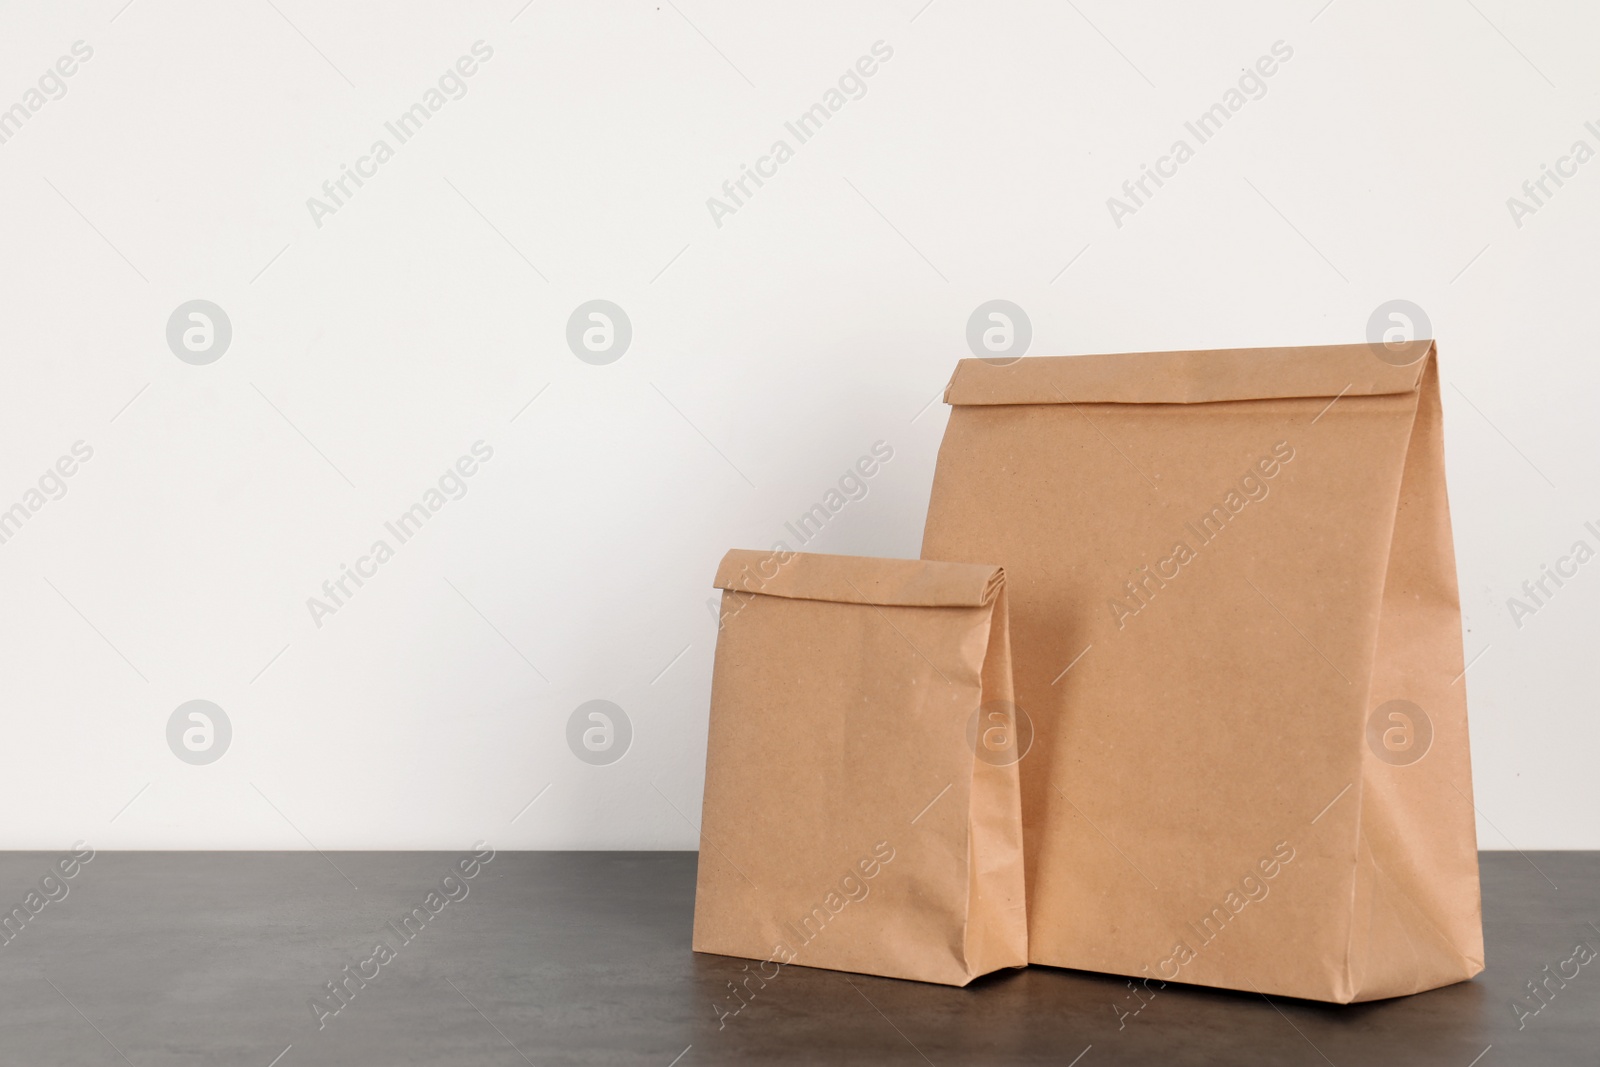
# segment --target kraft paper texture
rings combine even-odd
[[[992,969],[1023,966],[1027,958],[1020,806],[1004,576],[998,566],[734,550],[723,559],[715,581],[723,591],[714,673],[693,938],[694,950],[763,961],[747,980],[764,985],[795,964],[962,986]]]
[[[964,359],[945,393],[952,410],[939,455],[922,556],[1002,565],[1007,576],[1017,699],[1036,736],[1021,769],[1031,962],[1341,1003],[1395,996],[1464,980],[1482,970],[1483,954],[1459,599],[1444,473],[1438,369],[1431,340],[1399,348],[1367,345],[1020,359],[1008,365]]]

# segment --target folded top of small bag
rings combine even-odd
[[[742,593],[879,606],[976,607],[989,603],[1004,583],[1003,569],[995,565],[735,549],[724,555],[713,583],[718,588]]]
[[[1185,404],[1284,398],[1388,395],[1416,391],[1435,343],[1428,338],[1402,343],[1158,352],[1104,355],[1029,357],[1002,365],[985,359],[962,359],[944,394],[945,403],[957,406],[1084,403]]]

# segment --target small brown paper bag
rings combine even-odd
[[[1004,577],[998,566],[734,550],[723,559],[715,583],[723,592],[714,672],[693,938],[694,950],[763,960],[748,981],[770,982],[790,963],[960,986],[993,969],[1026,965],[1026,937],[1017,764]]]
[[[1003,365],[964,359],[945,394],[953,409],[939,455],[922,555],[1002,564],[1012,597],[1016,696],[1038,731],[1033,753],[1021,762],[1032,962],[1346,1003],[1406,994],[1466,979],[1482,970],[1483,954],[1459,603],[1444,474],[1438,369],[1431,340],[1403,344],[1034,358]]]

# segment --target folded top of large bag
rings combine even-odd
[[[724,556],[713,584],[718,588],[743,593],[878,606],[979,607],[989,603],[1004,583],[1003,569],[995,565],[776,551],[772,552],[733,549]]]
[[[1079,403],[1186,404],[1263,399],[1387,395],[1415,391],[1435,346],[1430,338],[1400,343],[1185,351],[1022,358],[1006,365],[975,357],[961,360],[946,390],[945,403],[958,406]]]

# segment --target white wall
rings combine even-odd
[[[6,7],[0,15],[0,108],[16,103],[80,39],[94,54],[1,146],[0,509],[18,501],[79,440],[94,454],[0,549],[0,675],[4,680],[0,846],[450,848],[482,836],[500,847],[695,847],[713,636],[709,580],[726,546],[766,546],[880,439],[895,456],[811,546],[828,552],[915,555],[945,408],[932,401],[965,348],[968,313],[992,297],[1016,301],[1032,319],[1032,354],[1359,341],[1376,306],[1400,297],[1425,307],[1443,354],[1450,479],[1467,635],[1478,804],[1486,848],[1598,847],[1596,561],[1518,629],[1505,602],[1600,520],[1593,328],[1600,162],[1590,162],[1518,227],[1505,201],[1580,138],[1600,149],[1595,12],[1581,4],[1443,0],[1141,5],[997,3],[743,5],[720,0],[423,4],[105,0]],[[1114,224],[1106,202],[1280,40],[1294,56],[1138,213]],[[366,548],[478,440],[494,450],[466,486],[319,628],[306,602]],[[852,99],[735,213],[714,221],[706,199],[752,164],[878,40],[894,51]],[[587,766],[567,748],[568,716],[589,699],[614,700],[633,722],[633,747],[618,764]],[[632,345],[611,365],[582,363],[564,342],[568,315],[595,297],[626,309]],[[191,767],[167,748],[168,717],[191,698],[224,708],[234,733],[220,761]],[[196,297],[225,309],[233,339],[216,362],[191,366],[168,349],[168,316]],[[384,129],[480,39],[494,52],[408,144]],[[381,137],[396,151],[337,211],[314,220],[306,202]]]

